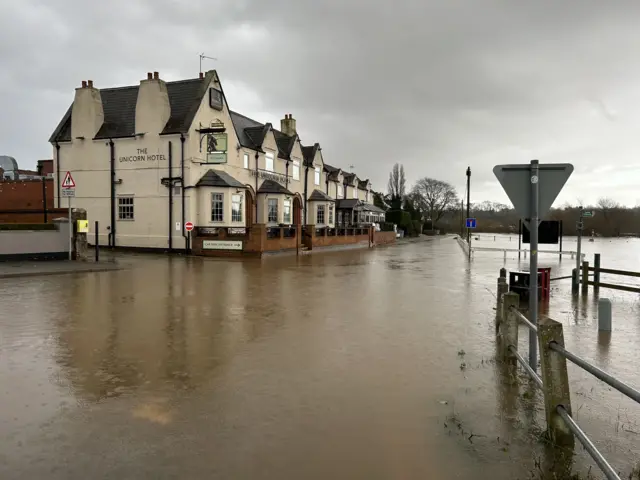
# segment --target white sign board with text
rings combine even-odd
[[[208,250],[242,250],[242,241],[236,241],[214,240],[203,240],[203,244],[202,248]]]

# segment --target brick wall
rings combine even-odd
[[[351,245],[361,243],[368,243],[370,238],[370,229],[359,229],[347,228],[347,235],[326,236],[326,229],[321,236],[316,236],[315,226],[307,226],[307,231],[311,234],[312,242],[312,248],[319,247],[345,245]],[[360,231],[365,232],[361,234],[354,234],[355,230]]]
[[[391,244],[396,242],[396,233],[392,231],[383,232],[381,231],[379,232],[374,232],[374,242],[376,245]]]
[[[0,182],[0,223],[44,223],[44,218],[43,209],[44,205],[43,196],[43,180],[5,180]],[[66,209],[53,209],[54,203],[54,186],[53,179],[45,179],[45,185],[47,210],[52,212],[46,216],[49,223],[52,218],[66,217],[67,213]]]

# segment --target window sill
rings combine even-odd
[[[132,222],[136,220],[134,219],[122,219],[120,218],[116,221],[123,222]]]

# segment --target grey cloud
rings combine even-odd
[[[254,105],[245,98],[229,98],[232,108],[270,113],[259,120],[277,122],[285,112],[295,114],[304,143],[321,142],[327,162],[353,169],[384,190],[388,173],[394,162],[404,162],[409,182],[426,175],[450,181],[462,191],[466,166],[472,165],[475,195],[505,201],[490,170],[496,163],[521,163],[537,157],[542,161],[572,161],[576,166],[575,179],[587,175],[601,163],[633,164],[637,144],[631,132],[640,119],[633,109],[640,72],[634,57],[640,43],[637,26],[640,14],[639,2],[564,1],[506,2],[497,0],[430,2],[420,1],[328,0],[321,2],[310,0],[125,1],[95,2],[61,0],[54,3],[35,0],[10,4],[0,20],[0,100],[5,109],[0,136],[0,150],[18,157],[23,165],[51,154],[45,140],[72,98],[73,88],[83,79],[92,78],[98,87],[136,83],[148,70],[158,70],[168,79],[196,76],[199,51],[220,59],[205,66],[218,69],[224,84],[239,85],[254,91],[261,105]],[[591,199],[603,194],[634,204],[635,195],[626,184],[604,192],[584,191],[572,179],[560,200]]]

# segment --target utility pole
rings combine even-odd
[[[574,291],[578,292],[577,291],[580,284],[581,266],[581,240],[583,228],[584,227],[583,220],[583,208],[581,205],[579,208],[579,218],[576,224],[577,230],[577,241],[576,264],[576,283],[574,286]]]
[[[466,172],[467,180],[467,196],[466,215],[467,220],[470,216],[470,184],[471,172],[470,167],[468,167]],[[471,235],[470,233],[471,229],[467,228],[467,241],[470,247],[471,240]]]
[[[538,239],[539,213],[539,160],[531,160],[530,165],[530,174],[531,188],[530,192],[531,210],[531,215],[529,227],[530,233],[530,264],[529,319],[537,328],[538,318]],[[531,330],[529,332],[529,365],[535,372],[537,368],[537,353],[538,341],[537,334]]]

